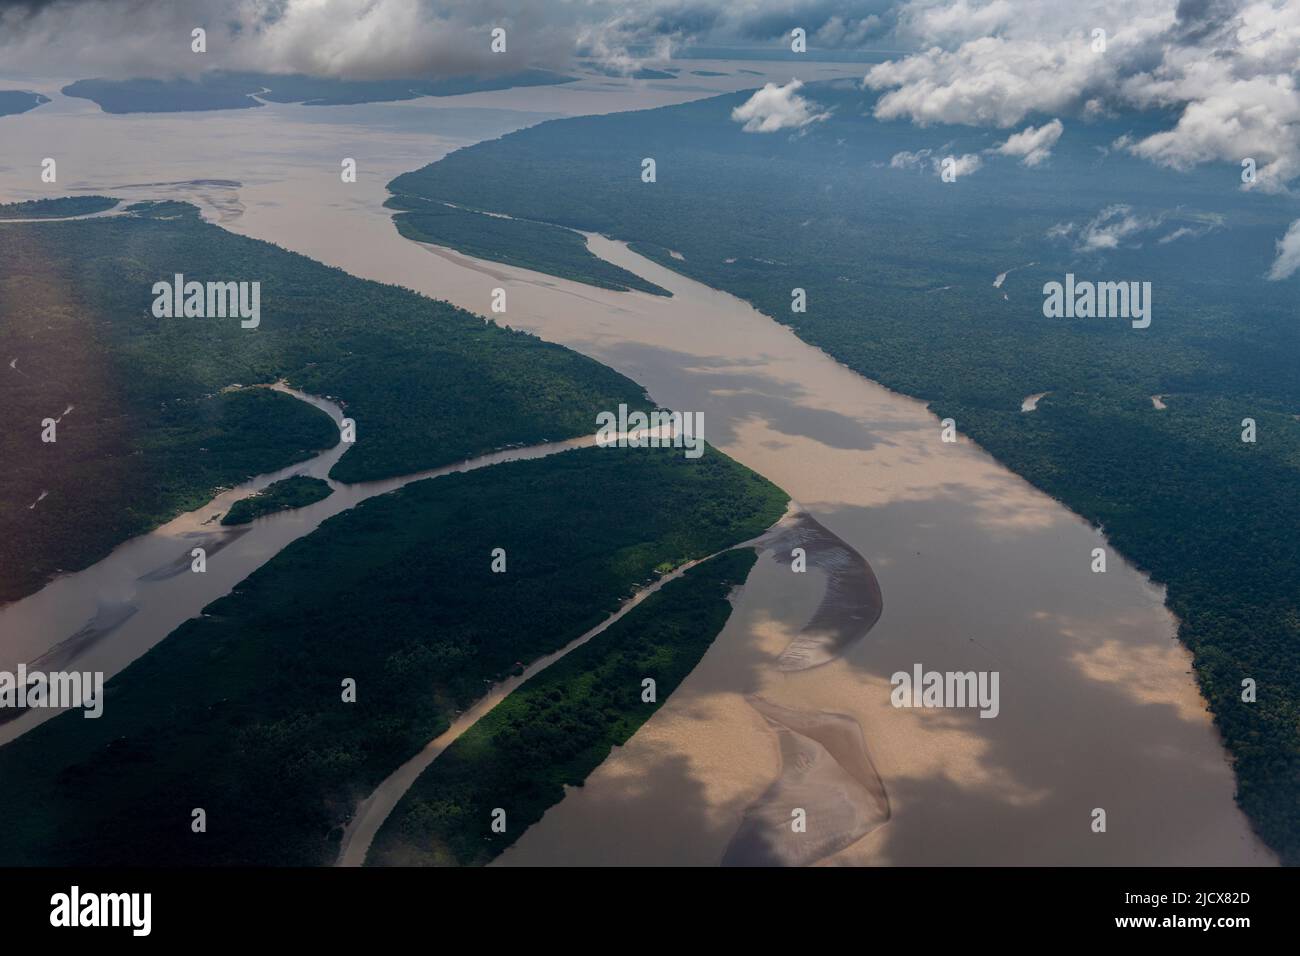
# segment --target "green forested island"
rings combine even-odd
[[[637,68],[626,72],[610,66],[591,61],[585,61],[578,64],[583,68],[603,76],[614,77],[623,77],[639,80],[670,80],[678,78],[676,74],[679,70],[667,71],[644,67]]]
[[[103,196],[90,195],[84,196],[62,197],[32,200],[5,204],[0,204],[0,220],[60,218],[87,215],[107,211],[117,205],[118,200]]]
[[[88,79],[77,81],[61,89],[64,95],[92,100],[106,113],[203,111],[262,107],[260,100],[308,105],[339,105],[408,100],[423,96],[448,96],[525,86],[549,85],[572,82],[575,78],[543,70],[527,70],[497,75],[447,77],[436,79],[352,80],[296,74],[251,73],[216,70],[202,74],[196,81],[181,77],[166,79],[139,78],[124,80]]]
[[[29,91],[15,90],[0,90],[0,116],[19,114],[33,109],[45,103],[49,102],[49,98],[41,94]]]
[[[408,474],[507,447],[593,432],[596,413],[623,403],[649,408],[639,385],[584,356],[400,288],[366,281],[261,241],[240,237],[201,220],[193,206],[174,204],[166,216],[137,214],[68,222],[0,223],[0,316],[0,399],[7,411],[0,447],[0,602],[37,590],[55,571],[85,568],[120,543],[210,499],[216,490],[295,463],[337,443],[339,430],[324,412],[267,389],[228,389],[233,385],[268,384],[282,378],[308,393],[337,397],[356,424],[356,441],[330,475],[346,483]],[[246,330],[236,318],[155,318],[153,285],[178,273],[191,280],[260,282],[260,326]],[[51,441],[47,420],[57,420]]]
[[[380,829],[366,862],[370,865],[481,865],[490,862],[563,797],[565,786],[578,786],[604,761],[613,747],[622,745],[657,711],[706,652],[730,616],[729,591],[744,581],[757,556],[752,548],[728,551],[688,570],[680,579],[669,582],[609,628],[523,684],[460,737],[422,773]],[[505,833],[492,831],[492,812],[499,807],[507,812]],[[643,679],[655,680],[655,701],[643,701]]]
[[[693,461],[674,449],[585,449],[421,481],[366,501],[295,542],[106,684],[103,715],[88,721],[75,711],[52,718],[0,750],[0,812],[0,865],[328,864],[356,802],[485,692],[485,686],[592,629],[662,567],[674,567],[748,541],[781,517],[788,499],[780,490],[712,448]],[[648,716],[625,701],[626,670],[654,667],[663,700],[699,658],[727,616],[725,594],[753,562],[748,552],[704,565],[697,576],[670,585],[634,619],[593,640],[585,662],[598,667],[583,683],[571,682],[578,665],[558,671],[574,704],[553,712],[566,725],[598,709],[606,721],[557,772],[578,773]],[[532,778],[541,810],[557,778]],[[191,830],[193,809],[206,811],[207,833]],[[497,548],[504,550],[505,571],[492,570]],[[532,774],[536,763],[525,760],[516,772]]]
[[[245,524],[263,516],[281,511],[300,508],[328,497],[332,492],[330,484],[322,479],[299,475],[273,482],[259,493],[235,502],[220,521],[225,526]]]
[[[472,256],[534,270],[617,291],[637,290],[665,296],[670,294],[658,286],[591,253],[583,236],[575,231],[543,223],[489,216],[470,210],[403,197],[400,192],[385,203],[386,207],[403,210],[393,217],[399,233],[406,238],[450,247]],[[389,188],[401,191],[400,176]]]
[[[773,135],[748,133],[730,115],[750,92],[654,110],[552,121],[459,151],[393,182],[399,194],[621,238],[665,266],[741,297],[858,372],[920,399],[1016,471],[1099,527],[1126,556],[1166,588],[1203,691],[1235,760],[1239,801],[1262,837],[1290,864],[1300,858],[1300,553],[1295,544],[1300,515],[1300,303],[1295,280],[1267,281],[1277,242],[1300,212],[1296,197],[1239,190],[1239,169],[1216,165],[1176,173],[1111,146],[1123,136],[1140,137],[1167,124],[1160,114],[1069,123],[1050,161],[1031,169],[993,151],[1007,133],[967,127],[923,127],[871,119],[874,97],[855,84],[836,82],[803,87],[821,121]],[[1151,281],[1153,324],[1137,331],[1126,321],[1045,319],[1041,287],[1069,273],[1081,279]],[[937,159],[949,154],[982,156],[982,169],[947,184],[936,174]],[[639,181],[644,156],[657,159],[658,183]],[[1049,391],[1032,415],[1019,412],[1023,396]],[[1261,688],[1256,702],[1242,701],[1242,682],[1249,677]],[[794,288],[806,290],[807,313],[791,312]],[[1256,422],[1257,441],[1242,442],[1245,418]],[[1153,409],[1152,394],[1164,394],[1168,409]]]

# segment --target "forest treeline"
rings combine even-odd
[[[603,288],[624,291],[631,289],[667,296],[666,290],[622,268],[596,256],[588,249],[585,238],[573,230],[543,223],[489,216],[477,212],[399,195],[390,198],[384,205],[400,211],[393,218],[399,233],[407,239],[446,246],[475,257],[542,272]]]
[[[255,108],[264,105],[259,100],[281,103],[300,103],[307,106],[340,105],[409,100],[424,96],[452,96],[493,90],[572,82],[575,78],[545,70],[529,69],[506,74],[372,80],[215,70],[194,77],[110,79],[81,79],[62,88],[63,95],[92,100],[106,113],[171,112]]]
[[[79,216],[101,212],[111,209],[117,204],[117,200],[102,196],[90,195],[86,196],[59,197],[0,204],[0,220],[33,218],[37,219]]]

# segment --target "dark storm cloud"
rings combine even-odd
[[[191,73],[216,67],[299,72],[364,79],[511,70],[525,63],[564,66],[571,56],[580,15],[600,6],[553,1],[529,4],[515,0],[190,0],[27,0],[0,5],[0,63],[10,69],[63,74],[72,63],[78,72],[121,76]],[[207,52],[200,58],[190,50],[190,33],[196,26],[207,30]],[[491,28],[507,28],[507,51],[502,55],[489,49]]]
[[[642,5],[628,4],[631,11],[627,19],[630,24],[646,31],[647,35],[677,35],[685,37],[704,36],[720,25],[723,19],[721,9],[717,4],[702,2],[689,2],[656,7],[647,5],[644,9],[637,9]]]
[[[739,38],[760,41],[787,36],[794,27],[802,27],[810,39],[815,38],[824,46],[856,46],[865,37],[884,33],[894,20],[892,11],[896,4],[890,0],[773,0],[749,13],[741,12],[735,16],[735,29]]]
[[[1231,25],[1241,5],[1240,0],[1180,0],[1176,9],[1176,21],[1169,37],[1175,42],[1187,45],[1200,45],[1207,39],[1228,29]]]
[[[798,25],[807,31],[810,46],[847,48],[879,35],[894,20],[889,0],[16,0],[0,0],[0,65],[30,72],[63,73],[74,63],[79,74],[158,75],[195,72],[216,67],[301,72],[363,79],[509,70],[526,64],[564,69],[579,55],[621,67],[662,58],[691,43],[764,43]],[[196,25],[208,30],[208,52],[199,60],[189,50],[189,33]],[[499,26],[507,29],[507,53],[497,56],[488,47],[490,29]]]

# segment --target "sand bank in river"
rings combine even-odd
[[[770,549],[779,564],[794,566],[796,548],[800,549],[807,564],[826,573],[825,595],[812,617],[775,662],[779,670],[789,672],[805,670],[834,660],[865,636],[881,616],[883,600],[877,580],[869,565],[861,555],[806,513],[800,511],[771,542]]]
[[[749,698],[750,705],[767,719],[778,738],[781,772],[775,783],[748,809],[722,858],[723,866],[803,865],[815,862],[851,845],[890,819],[890,808],[884,785],[871,761],[860,725],[848,715],[804,712],[783,707],[759,697]]]

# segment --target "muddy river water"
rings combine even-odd
[[[461,146],[552,116],[657,106],[755,83],[730,64],[700,64],[729,76],[648,84],[604,81],[365,107],[277,107],[206,115],[104,116],[90,103],[59,97],[57,84],[27,84],[54,98],[49,105],[3,122],[0,135],[31,142],[32,168],[0,167],[0,199],[40,197],[39,157],[58,154],[62,189],[85,188],[126,198],[187,197],[225,228],[279,244],[363,277],[393,282],[486,314],[495,286],[508,290],[507,323],[590,355],[639,381],[662,406],[702,413],[708,441],[783,487],[822,528],[870,565],[884,608],[870,632],[819,666],[792,670],[777,664],[824,597],[829,572],[814,562],[797,574],[788,555],[767,550],[736,599],[736,612],[699,666],[651,721],[500,858],[498,865],[746,862],[736,836],[765,813],[795,801],[808,812],[808,832],[866,833],[788,861],[835,864],[1246,864],[1274,862],[1233,802],[1234,778],[1158,589],[1112,552],[1104,575],[1090,571],[1092,548],[1108,546],[1097,531],[966,442],[943,443],[939,421],[920,402],[892,393],[850,371],[746,304],[650,262],[610,239],[589,237],[592,250],[672,291],[672,298],[597,289],[403,240],[381,207],[386,181]],[[0,612],[0,663],[34,659],[131,595],[93,592],[102,580],[84,571]],[[987,720],[976,709],[894,707],[889,677],[919,665],[927,670],[998,672],[1000,712]],[[258,548],[250,570],[321,518],[311,509],[338,508],[337,493],[283,521],[282,537],[242,538]],[[143,609],[122,620],[109,613],[99,648],[130,647],[149,612]],[[341,184],[338,165],[344,156],[358,159],[358,183]],[[819,64],[804,80],[854,73],[852,69]],[[746,64],[784,82],[789,67]],[[161,552],[133,567],[135,579],[163,561]],[[1105,810],[1106,832],[1092,830],[1098,808]],[[181,620],[212,598],[195,596]]]

